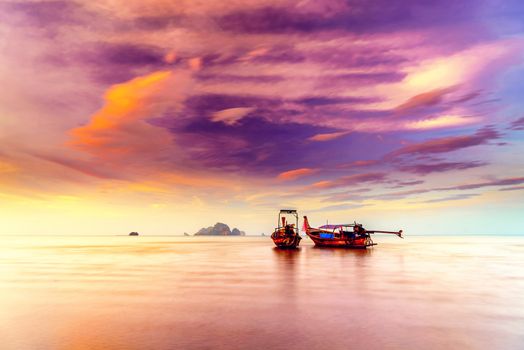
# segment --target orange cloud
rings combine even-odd
[[[388,174],[382,173],[364,173],[362,174],[356,174],[345,176],[339,178],[334,180],[330,180],[320,181],[312,184],[310,188],[323,189],[328,189],[355,185],[359,185],[365,183],[376,183],[383,182],[386,178]]]
[[[168,63],[169,64],[175,63],[177,59],[177,55],[175,51],[171,50],[173,51],[169,51],[164,57],[164,62]]]
[[[14,165],[10,163],[0,160],[0,174],[3,173],[11,173],[16,171],[17,169],[18,168]]]
[[[309,138],[309,140],[314,141],[320,141],[320,142],[333,140],[346,135],[350,133],[347,131],[342,131],[344,132],[327,133],[321,134],[317,134]]]
[[[310,175],[318,171],[317,169],[305,168],[299,168],[301,169],[296,169],[280,173],[277,178],[281,180],[286,181],[292,180],[309,175]]]
[[[105,93],[105,105],[92,116],[89,124],[71,130],[72,139],[70,144],[76,147],[103,159],[115,159],[129,155],[142,155],[157,156],[171,147],[171,140],[172,136],[167,130],[154,126],[147,122],[148,118],[156,117],[169,107],[175,107],[180,103],[183,96],[177,88],[177,84],[185,86],[185,77],[183,73],[176,79],[172,71],[159,71],[147,75],[135,78],[125,83],[114,85]]]
[[[202,67],[202,58],[198,57],[193,58],[189,59],[188,63],[191,70],[196,71],[200,70]]]

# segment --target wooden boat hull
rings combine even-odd
[[[376,245],[369,236],[352,238],[348,237],[340,238],[324,238],[320,237],[320,231],[316,232],[310,229],[305,232],[317,246],[322,247],[338,247],[342,248],[365,249],[368,247]]]
[[[401,238],[402,238],[402,229],[397,232],[393,231],[365,230],[361,225],[356,223],[352,224],[347,224],[325,225],[318,228],[312,228],[309,224],[307,216],[304,216],[304,230],[308,236],[312,239],[316,246],[323,247],[337,247],[363,249],[376,245],[371,238],[371,234],[377,233],[394,234]]]
[[[301,238],[298,234],[290,235],[285,235],[278,231],[275,231],[272,235],[271,237],[274,243],[278,248],[285,249],[293,249],[298,247],[300,242]]]

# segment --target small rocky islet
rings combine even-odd
[[[206,228],[202,228],[193,235],[196,236],[245,236],[245,232],[241,231],[237,228],[230,229],[228,225],[223,223],[217,222],[214,226],[210,226]]]

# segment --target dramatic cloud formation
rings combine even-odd
[[[172,103],[179,96],[166,94],[167,86],[172,80],[172,72],[166,71],[152,73],[143,77],[139,77],[125,83],[116,85],[109,89],[105,97],[106,103],[100,111],[93,115],[89,124],[71,130],[73,137],[72,144],[89,152],[101,158],[117,158],[129,155],[135,156],[146,153],[152,157],[170,144],[170,134],[164,130],[155,127],[147,123],[147,119],[154,117],[163,112],[167,105]]]
[[[47,223],[55,223],[63,210],[74,210],[79,223],[93,221],[85,215],[107,204],[107,211],[124,217],[134,207],[137,220],[159,231],[149,219],[166,225],[175,221],[182,231],[194,231],[202,226],[197,213],[221,222],[232,216],[245,222],[237,224],[257,233],[272,225],[268,213],[285,206],[343,219],[350,211],[371,219],[393,215],[412,223],[409,211],[432,207],[438,208],[434,215],[446,215],[446,208],[471,203],[480,217],[497,205],[522,209],[521,179],[524,172],[522,133],[524,126],[522,95],[524,71],[524,27],[521,19],[524,5],[517,1],[421,1],[349,0],[300,1],[287,0],[207,1],[128,0],[61,1],[6,1],[0,4],[0,77],[5,88],[0,97],[0,198],[8,209],[15,205],[4,222],[15,226],[24,212],[41,212],[42,208],[60,208],[50,214]],[[427,227],[422,217],[413,230]],[[503,217],[515,227],[516,218]],[[114,228],[122,221],[115,219]]]

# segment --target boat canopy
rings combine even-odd
[[[339,228],[349,227],[353,227],[356,225],[354,224],[328,224],[330,225],[325,225],[318,227],[321,229],[331,229],[333,230]]]

